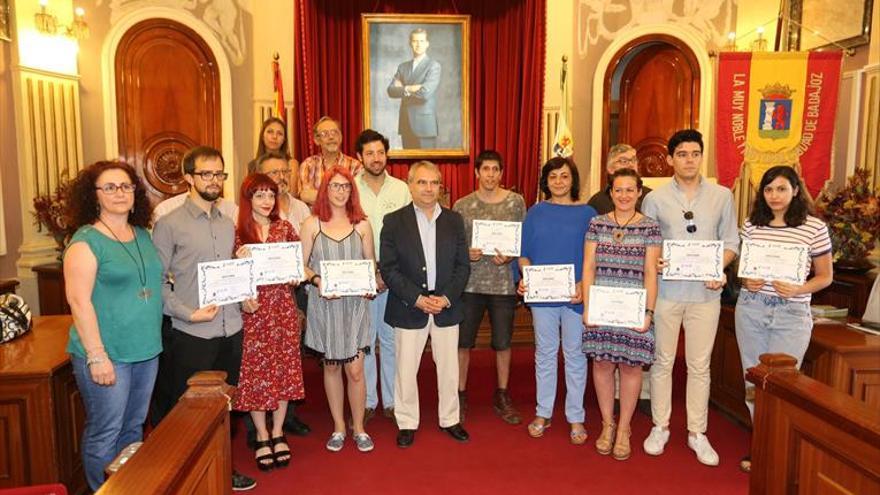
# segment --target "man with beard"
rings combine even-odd
[[[300,166],[299,186],[300,198],[309,205],[313,204],[317,195],[317,191],[323,177],[324,172],[335,166],[346,167],[355,177],[361,168],[361,164],[357,160],[342,153],[341,146],[343,137],[338,122],[329,116],[325,116],[320,118],[313,128],[313,137],[315,144],[320,147],[320,152],[303,160]]]
[[[409,189],[405,182],[394,177],[387,173],[386,168],[389,143],[386,137],[371,129],[366,129],[358,137],[356,143],[357,158],[363,165],[363,170],[355,178],[359,194],[360,203],[372,228],[378,267],[380,248],[380,236],[385,215],[407,205],[411,200]],[[370,304],[372,322],[370,344],[374,347],[378,335],[381,372],[381,387],[383,415],[388,418],[394,419],[395,340],[393,328],[383,321],[388,295],[386,286],[377,268],[377,296]],[[364,369],[367,394],[364,420],[365,424],[375,413],[378,406],[376,353],[371,353],[365,356]]]
[[[163,272],[172,283],[163,284],[164,313],[171,317],[172,327],[170,338],[164,344],[163,357],[168,366],[165,375],[158,378],[166,382],[170,403],[158,405],[153,411],[161,416],[166,415],[186,390],[188,378],[198,371],[211,370],[224,370],[227,374],[227,383],[237,385],[242,352],[242,309],[249,312],[256,310],[256,302],[252,300],[223,306],[211,305],[198,308],[197,264],[201,262],[225,260],[233,257],[235,227],[232,220],[221,214],[215,203],[222,191],[222,185],[228,176],[224,171],[224,161],[218,150],[203,145],[189,151],[183,159],[184,178],[191,190],[181,206],[161,217],[154,227],[153,240],[163,266]],[[232,477],[233,491],[253,488],[255,481],[234,471]]]
[[[497,386],[493,398],[493,408],[496,414],[506,422],[515,425],[521,423],[521,418],[513,404],[508,389],[514,316],[517,300],[513,271],[510,265],[514,258],[495,252],[484,252],[478,248],[470,247],[469,252],[471,274],[462,297],[464,320],[460,326],[458,349],[459,365],[459,398],[461,422],[464,422],[468,404],[466,391],[470,351],[475,345],[476,338],[484,313],[488,311],[491,324],[491,346],[495,350]],[[500,154],[493,150],[485,150],[478,155],[475,161],[475,172],[478,186],[476,191],[458,200],[452,208],[464,218],[466,239],[472,238],[474,220],[523,222],[526,212],[525,202],[522,196],[502,187],[503,162]]]
[[[304,220],[308,218],[311,214],[309,207],[302,201],[292,195],[289,188],[290,170],[287,159],[282,152],[271,151],[262,155],[256,159],[256,171],[269,176],[279,186],[279,194],[277,198],[279,214],[281,218],[290,222],[298,234]]]

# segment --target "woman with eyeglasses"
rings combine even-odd
[[[304,399],[304,391],[300,351],[301,328],[295,301],[287,283],[258,286],[257,309],[254,313],[243,312],[243,331],[242,356],[239,380],[232,408],[242,411],[249,411],[256,429],[255,456],[257,467],[264,471],[277,467],[285,467],[290,463],[291,452],[282,428],[289,401]],[[249,257],[250,253],[247,245],[283,242],[295,242],[300,240],[292,225],[279,217],[277,200],[278,186],[267,174],[250,174],[241,185],[239,216],[236,229],[235,253],[237,257]],[[272,411],[271,433],[267,425],[267,411]]]
[[[121,162],[102,161],[92,164],[80,172],[72,184],[69,197],[69,225],[76,230],[64,254],[63,265],[66,295],[73,317],[67,350],[70,354],[75,379],[83,401],[86,417],[81,447],[86,478],[91,490],[98,490],[105,480],[104,469],[126,445],[142,440],[143,428],[157,372],[158,356],[162,349],[160,330],[162,317],[162,265],[148,231],[152,212],[146,194],[132,166]]]
[[[523,226],[522,247],[519,262],[521,268],[531,265],[573,264],[575,271],[575,292],[567,303],[531,303],[535,335],[536,415],[527,428],[528,434],[534,438],[542,437],[550,425],[556,396],[557,358],[561,343],[563,350],[566,387],[565,416],[570,425],[570,443],[577,445],[583,445],[587,439],[583,401],[587,378],[587,359],[582,350],[583,314],[581,277],[582,273],[584,237],[590,222],[597,212],[591,207],[579,202],[579,177],[576,165],[571,159],[557,157],[549,160],[541,170],[540,186],[544,200],[529,208]],[[523,296],[528,289],[521,279],[517,290]]]
[[[276,117],[269,117],[262,124],[259,134],[259,140],[256,153],[254,159],[248,163],[248,174],[259,172],[258,159],[267,153],[272,152],[283,154],[287,162],[288,168],[286,176],[294,179],[299,177],[299,162],[291,156],[287,136],[287,127],[284,121]],[[288,192],[296,198],[299,198],[299,180],[288,180]]]
[[[363,370],[363,355],[370,351],[370,325],[369,300],[364,297],[335,297],[322,295],[321,261],[334,260],[375,260],[371,227],[360,205],[358,192],[351,173],[345,167],[332,167],[325,173],[318,189],[312,217],[305,221],[302,228],[303,256],[306,263],[306,277],[313,286],[309,288],[309,297],[305,345],[320,356],[323,369],[325,390],[335,427],[325,447],[335,453],[343,448],[346,434],[344,415],[344,399],[346,392],[343,382],[343,369],[348,382],[347,392],[352,418],[352,428],[356,447],[362,452],[373,450],[373,441],[364,430],[364,419],[366,392]]]
[[[759,355],[766,353],[784,353],[796,358],[799,367],[810,342],[813,325],[810,308],[811,294],[823,289],[832,283],[833,277],[831,242],[827,227],[821,220],[811,214],[812,207],[797,173],[792,167],[782,165],[769,168],[761,179],[749,218],[741,228],[742,241],[763,241],[786,244],[801,244],[809,247],[809,264],[804,267],[805,283],[801,285],[775,280],[741,278],[742,285],[746,290],[740,292],[735,311],[736,336],[744,371],[759,364]],[[747,457],[741,461],[741,468],[749,472],[751,464]],[[746,400],[750,414],[754,414],[754,402]],[[813,276],[806,279],[812,269]]]
[[[595,443],[597,451],[603,455],[611,455],[619,461],[630,458],[630,424],[642,386],[642,366],[650,366],[654,357],[653,313],[657,292],[657,262],[662,242],[659,223],[637,212],[637,205],[642,192],[642,181],[635,170],[622,167],[610,176],[609,191],[614,208],[610,213],[592,218],[584,245],[583,287],[585,308],[583,318],[586,329],[583,339],[583,349],[588,358],[593,360],[592,376],[602,418],[602,431]],[[590,307],[589,290],[592,285],[631,288],[643,288],[647,291],[645,322],[640,328],[602,326],[589,326],[588,319]],[[620,408],[618,422],[614,422],[615,368],[620,372]]]

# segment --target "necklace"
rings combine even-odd
[[[626,235],[624,228],[636,217],[638,213],[634,212],[632,216],[622,225],[618,222],[616,210],[613,214],[613,218],[617,227],[612,230],[612,237],[613,241],[621,245]]]
[[[138,255],[140,261],[139,265],[137,260],[115,233],[100,217],[98,220],[111,234],[135,264],[138,271],[138,278],[142,287],[138,292],[138,298],[142,299],[146,303],[152,295],[152,291],[146,287],[146,272],[145,263],[140,249],[136,231],[133,231]]]

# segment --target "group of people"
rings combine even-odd
[[[271,118],[261,127],[258,152],[242,184],[238,206],[220,196],[228,175],[220,151],[202,145],[187,152],[181,168],[190,191],[152,207],[134,167],[121,162],[98,162],[84,169],[74,181],[69,214],[76,231],[64,255],[66,290],[74,319],[68,347],[87,417],[82,446],[87,482],[95,490],[104,482],[104,468],[125,446],[141,439],[148,412],[156,425],[185,391],[187,378],[201,370],[223,370],[236,389],[231,406],[246,415],[257,467],[263,471],[289,465],[292,453],[284,431],[304,435],[310,431],[294,414],[293,402],[304,398],[301,347],[319,357],[333,426],[325,447],[334,452],[344,448],[349,428],[357,450],[370,452],[375,444],[364,427],[378,413],[396,422],[398,447],[411,447],[420,426],[418,370],[428,337],[437,374],[439,428],[456,441],[466,442],[468,363],[483,316],[488,312],[498,377],[492,407],[502,420],[515,426],[523,421],[508,392],[514,312],[527,287],[519,271],[529,265],[572,264],[578,276],[570,302],[530,304],[535,334],[536,411],[526,430],[537,439],[551,426],[557,385],[557,360],[561,343],[566,385],[565,414],[572,444],[586,444],[584,397],[590,359],[602,424],[595,450],[620,460],[630,458],[630,424],[642,386],[643,370],[649,366],[653,428],[642,446],[649,455],[661,455],[669,438],[673,365],[681,326],[685,327],[688,444],[702,464],[717,465],[719,461],[706,436],[710,361],[720,309],[720,282],[664,281],[659,274],[668,263],[660,254],[663,239],[722,240],[725,266],[736,258],[739,242],[732,193],[700,176],[703,142],[697,130],[679,131],[669,140],[667,160],[675,172],[672,181],[648,194],[638,174],[634,148],[619,144],[608,152],[608,187],[582,204],[578,169],[569,158],[553,158],[542,167],[540,184],[543,200],[528,209],[522,196],[501,186],[505,163],[498,152],[485,150],[474,161],[477,188],[449,209],[438,204],[443,179],[438,167],[427,160],[411,164],[406,183],[387,173],[388,139],[369,128],[356,137],[356,158],[343,155],[340,123],[325,116],[312,129],[320,152],[299,163],[289,155],[284,122]],[[744,370],[755,365],[763,352],[784,352],[802,360],[811,330],[809,295],[831,282],[830,241],[824,223],[809,214],[809,200],[794,169],[778,166],[766,171],[741,238],[810,245],[813,275],[804,285],[745,279],[735,315]],[[257,296],[238,304],[198,306],[198,263],[249,257],[252,244],[301,241],[305,268],[305,280],[257,287]],[[589,325],[590,286],[646,288],[647,302],[643,325],[633,328]],[[321,260],[375,260],[376,295],[334,297],[322,293]],[[516,258],[470,246],[474,220],[522,222],[521,256]],[[254,487],[253,480],[234,471],[232,482],[235,491]],[[614,417],[615,371],[619,372],[619,415]],[[343,409],[347,396],[351,415],[347,422]]]

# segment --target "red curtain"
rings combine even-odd
[[[345,153],[354,156],[354,140],[362,129],[361,13],[467,14],[471,16],[470,77],[470,158],[438,160],[452,202],[474,190],[473,158],[483,149],[496,149],[505,159],[504,185],[521,191],[529,205],[536,198],[540,164],[540,134],[544,84],[545,52],[545,0],[527,0],[496,2],[481,0],[424,0],[418,3],[407,0],[362,0],[340,1],[295,0],[296,37],[295,78],[296,138],[294,142],[296,156],[301,159],[318,151],[311,138],[311,127],[320,116],[329,115],[341,121]],[[404,177],[412,160],[393,160],[389,168],[393,176]]]

